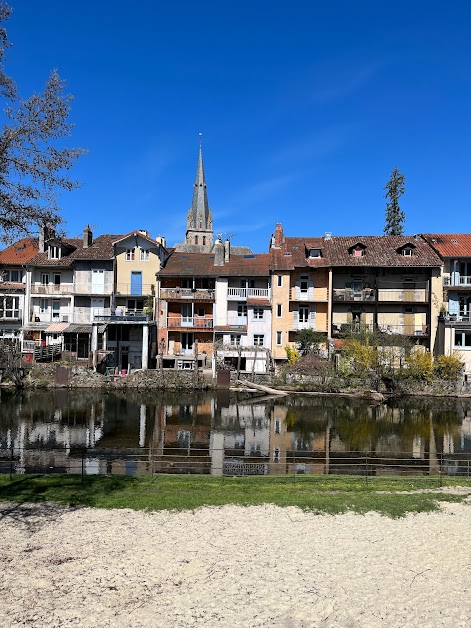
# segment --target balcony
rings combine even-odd
[[[227,296],[228,300],[233,300],[240,301],[247,300],[247,298],[251,298],[270,299],[270,288],[248,288],[228,287],[228,292]]]
[[[224,330],[228,327],[227,331],[245,331],[247,326],[248,318],[247,316],[228,316],[225,323],[224,319],[218,321],[217,328],[222,328],[219,330]]]
[[[324,330],[317,330],[316,327],[316,322],[315,320],[311,321],[300,321],[295,317],[293,317],[292,322],[291,329],[295,331],[298,331],[304,329],[310,329],[318,331],[326,331]]]
[[[400,324],[386,325],[378,324],[378,325],[362,323],[347,323],[349,324],[332,325],[332,337],[343,337],[353,334],[357,334],[369,332],[378,332],[391,335],[395,334],[400,335],[419,337],[429,335],[429,326],[422,324]]]
[[[336,302],[363,301],[375,301],[376,297],[376,291],[372,289],[367,288],[356,290],[349,288],[343,289],[333,289],[333,301]]]
[[[72,295],[74,292],[74,283],[68,283],[54,284],[51,283],[47,284],[31,284],[31,295],[51,295],[55,296],[66,295]]]
[[[309,288],[308,290],[302,290],[298,287],[292,287],[290,293],[290,300],[294,301],[307,302],[313,301],[314,302],[328,302],[328,287]]]
[[[115,293],[116,295],[127,296],[148,296],[146,295],[154,296],[155,290],[155,284],[141,284],[137,281],[136,284],[117,283]]]
[[[177,316],[173,316],[167,318],[167,328],[183,328],[206,329],[213,329],[213,318],[207,317],[197,317]]]
[[[456,273],[450,274],[443,274],[443,285],[446,287],[467,287],[471,288],[471,276],[459,275],[460,274]]]
[[[41,323],[68,323],[73,322],[73,313],[71,309],[62,309],[58,312],[53,311],[50,309],[43,312],[37,312],[33,313],[32,318],[32,322]]]
[[[160,297],[163,300],[179,300],[196,301],[215,302],[215,293],[214,289],[200,289],[180,288],[177,287],[173,288],[161,288]]]
[[[413,288],[409,289],[378,289],[378,302],[411,302],[428,303],[429,299],[429,291],[426,289],[416,289]]]
[[[462,323],[469,325],[471,321],[471,312],[460,311],[460,314],[446,312],[442,318],[443,318],[447,326],[453,326],[458,325]]]

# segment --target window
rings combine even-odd
[[[195,245],[198,245],[198,236],[195,236]]]
[[[307,306],[299,306],[299,322],[302,323],[307,323],[309,320],[309,307]]]
[[[197,315],[201,317],[204,317],[206,313],[204,309],[203,308],[199,308],[197,311]]]
[[[206,236],[203,236],[202,239],[202,244],[205,245],[206,245]]]
[[[317,258],[321,257],[321,253],[320,249],[310,249],[309,252],[309,257],[312,258]]]
[[[352,253],[354,257],[360,257],[364,255],[364,250],[360,248],[357,248],[353,249]]]
[[[247,315],[247,304],[245,303],[238,303],[237,315],[240,317],[246,317]]]
[[[40,302],[40,312],[43,313],[47,312],[48,310],[48,306],[49,302],[48,299],[42,299],[41,297]]]
[[[306,294],[308,291],[308,283],[309,285],[308,278],[304,276],[300,278],[300,292]]]
[[[18,270],[5,270],[0,273],[1,277],[0,276],[0,281],[6,282],[10,281],[14,283],[16,282],[20,282],[21,280],[20,275],[20,271]]]
[[[140,261],[149,261],[150,258],[150,254],[149,249],[140,249]]]
[[[255,334],[253,337],[253,345],[256,346],[263,346],[264,344],[264,335],[259,334]]]
[[[139,311],[142,312],[144,305],[144,300],[140,299],[128,299],[127,304],[127,308],[128,312],[135,312]]]
[[[277,304],[277,317],[280,318],[282,317],[282,304]]]
[[[60,286],[61,282],[61,274],[59,273],[54,273],[53,277],[54,283],[54,285],[59,286]]]
[[[230,345],[233,346],[240,346],[241,344],[241,336],[237,334],[231,334],[230,337]]]
[[[282,287],[283,280],[283,276],[281,275],[277,275],[277,287]]]
[[[412,256],[413,254],[412,248],[406,247],[407,248],[403,248],[402,253],[403,256]]]
[[[471,330],[455,330],[455,347],[467,347],[471,348]]]
[[[277,346],[281,346],[282,344],[282,333],[281,331],[277,331],[276,334],[276,344]]]
[[[126,249],[126,261],[134,261],[135,259],[135,248],[128,248],[130,249]]]
[[[260,320],[264,318],[264,309],[262,308],[254,307],[253,310],[253,319],[256,320]]]
[[[41,273],[41,284],[47,286],[49,283],[49,273]]]
[[[275,463],[279,463],[280,461],[280,448],[278,447],[274,447],[273,452],[273,462]]]
[[[280,434],[281,432],[281,421],[280,419],[276,419],[274,422],[274,431],[276,434]]]
[[[61,257],[61,250],[59,246],[51,245],[49,245],[48,254],[49,259],[60,259]]]
[[[12,297],[8,296],[0,298],[0,318],[19,318],[19,297]]]

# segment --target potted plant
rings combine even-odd
[[[144,303],[143,312],[146,316],[147,320],[151,320],[154,312],[154,302],[153,298],[150,294],[146,299]]]

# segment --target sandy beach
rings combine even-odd
[[[291,628],[326,626],[347,627],[468,627],[471,615],[471,504],[443,504],[441,513],[411,515],[397,521],[375,514],[313,515],[294,508],[283,509],[274,506],[205,508],[183,513],[61,508],[52,504],[30,505],[0,504],[1,560],[1,592],[0,625],[4,627],[28,626],[133,627],[239,626],[256,627],[281,626]]]

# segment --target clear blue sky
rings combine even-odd
[[[24,96],[40,88],[55,66],[75,97],[71,118],[75,125],[71,144],[89,149],[74,170],[83,188],[61,197],[69,235],[77,235],[89,222],[97,233],[123,233],[136,228],[147,228],[152,236],[165,235],[169,246],[183,239],[195,174],[198,149],[198,132],[202,131],[207,184],[215,231],[235,235],[232,243],[251,246],[257,252],[265,251],[276,221],[282,222],[286,235],[318,235],[381,234],[384,226],[384,187],[395,165],[406,175],[406,189],[401,205],[406,213],[406,232],[471,232],[471,43],[471,4],[464,1],[323,2],[305,0],[279,3],[272,1],[119,1],[10,0],[14,11],[6,27],[13,46],[8,52],[6,70],[15,78]]]

